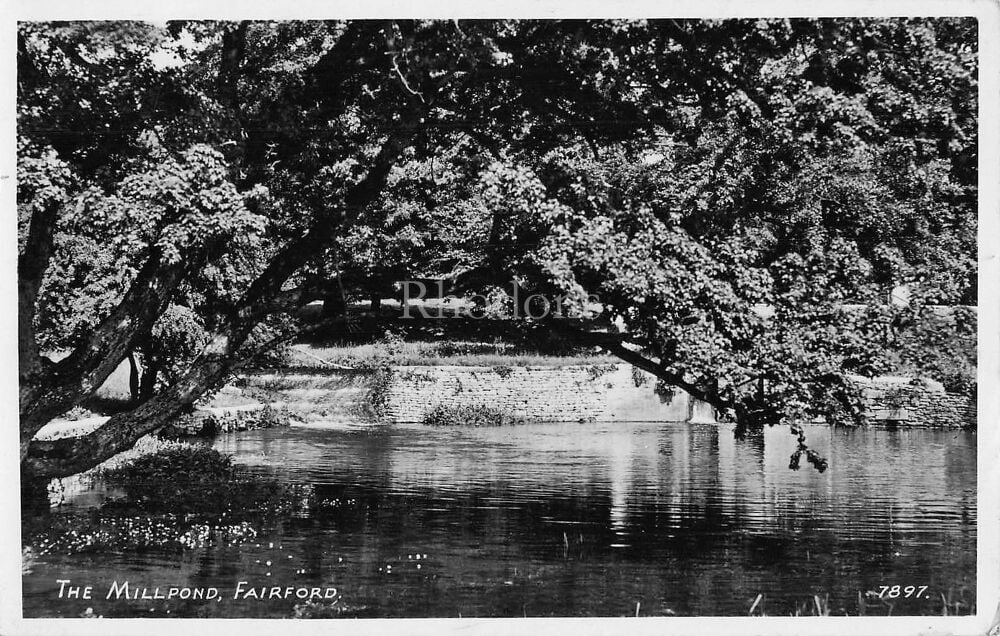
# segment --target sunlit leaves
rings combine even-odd
[[[219,154],[207,147],[193,147],[178,157],[166,155],[146,170],[129,176],[121,182],[115,192],[107,194],[94,185],[67,202],[57,228],[55,257],[44,282],[40,305],[40,324],[43,328],[42,338],[51,346],[68,345],[101,319],[120,301],[142,264],[156,248],[164,264],[187,261],[194,265],[212,264],[198,275],[201,279],[219,278],[219,283],[232,285],[234,276],[224,276],[223,272],[233,267],[233,260],[221,259],[232,241],[245,243],[263,230],[265,220],[247,210],[243,197],[228,180],[228,174]]]
[[[463,277],[468,291],[492,291],[513,279],[526,288],[569,294],[568,308],[581,313],[590,294],[597,294],[616,323],[668,372],[753,412],[766,394],[779,417],[809,417],[844,398],[825,378],[844,372],[875,373],[885,370],[885,317],[878,308],[894,285],[910,283],[916,304],[975,302],[976,54],[974,21],[959,19],[454,21],[176,22],[165,28],[131,23],[22,26],[19,125],[28,145],[22,153],[20,203],[23,218],[44,201],[64,201],[55,262],[44,293],[47,331],[79,334],[121,294],[145,257],[186,264],[189,270],[174,299],[210,330],[280,247],[318,226],[334,230],[299,273],[303,279],[345,282],[347,295],[384,294],[392,281],[415,275]],[[366,179],[383,143],[394,134],[406,145],[365,207],[350,207],[348,193]],[[167,48],[175,56],[169,65],[156,60]]]
[[[17,176],[18,229],[19,251],[23,251],[23,246],[28,235],[29,225],[33,216],[41,213],[45,207],[51,205],[60,206],[71,196],[77,180],[70,165],[63,161],[51,147],[34,144],[27,137],[19,136],[17,140],[18,149]]]

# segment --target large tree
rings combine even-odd
[[[515,280],[530,288],[577,296],[596,292],[625,329],[619,334],[573,332],[732,414],[747,426],[798,420],[820,410],[855,410],[843,374],[880,370],[881,295],[896,282],[921,279],[926,298],[939,302],[973,302],[975,262],[975,24],[952,20],[527,21],[177,22],[161,27],[136,23],[21,24],[18,39],[20,428],[22,468],[38,477],[70,475],[130,447],[139,437],[163,425],[259,352],[296,333],[281,317],[316,294],[316,279],[345,272],[376,279],[415,273],[451,273],[473,291]],[[192,350],[131,408],[81,438],[33,440],[41,426],[88,398],[123,360],[137,351],[156,361],[165,334],[193,332],[202,334],[183,343]],[[871,310],[844,311],[844,304],[867,305]],[[58,360],[42,352],[69,350]]]
[[[524,279],[541,279],[581,300],[595,294],[626,327],[623,337],[579,334],[702,399],[740,423],[738,432],[781,421],[796,422],[820,416],[863,422],[865,413],[847,374],[872,375],[892,369],[890,328],[901,312],[886,305],[886,297],[895,284],[916,282],[909,312],[918,314],[926,303],[975,303],[976,246],[974,89],[975,51],[968,22],[829,21],[786,23],[735,23],[721,38],[716,26],[690,25],[688,45],[703,54],[725,59],[728,86],[720,102],[681,104],[674,113],[691,124],[662,129],[643,152],[560,147],[535,160],[527,157],[494,165],[483,192],[491,210],[507,210],[511,235],[542,243],[505,262],[521,264]],[[659,56],[641,67],[654,70]],[[668,34],[683,27],[670,23]]]

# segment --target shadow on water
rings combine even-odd
[[[295,599],[255,601],[230,598],[239,580],[260,586],[335,586],[344,615],[397,617],[634,615],[638,604],[640,615],[746,615],[755,604],[754,612],[788,616],[816,606],[831,614],[925,614],[970,613],[975,586],[976,510],[976,434],[952,431],[809,428],[809,443],[831,461],[827,472],[787,469],[796,439],[784,428],[767,429],[764,435],[736,442],[731,428],[708,424],[571,424],[445,430],[403,425],[371,430],[350,427],[265,430],[220,437],[215,447],[262,474],[312,488],[309,508],[281,518],[252,542],[228,546],[208,545],[176,555],[156,552],[45,556],[25,579],[25,611],[28,616],[78,615],[89,606],[105,615],[290,616]],[[124,599],[54,602],[56,578],[88,581],[100,593],[115,579],[153,585],[218,586],[224,599],[214,603]],[[881,601],[868,593],[890,585],[928,586],[922,596]]]

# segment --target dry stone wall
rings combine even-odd
[[[890,376],[871,378],[851,375],[850,379],[860,390],[867,416],[874,422],[918,427],[951,428],[967,428],[976,426],[977,406],[974,398],[946,392],[941,384],[932,380]]]

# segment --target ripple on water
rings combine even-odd
[[[154,551],[116,555],[106,563],[59,556],[26,578],[26,613],[40,615],[53,611],[47,580],[60,568],[96,576],[157,577],[230,588],[239,577],[336,585],[345,603],[369,616],[626,615],[640,602],[644,613],[745,615],[757,595],[765,593],[768,614],[792,613],[814,594],[830,595],[831,608],[857,613],[857,595],[886,581],[922,581],[954,599],[975,585],[975,435],[937,431],[862,431],[811,427],[808,442],[831,460],[828,472],[787,469],[795,439],[780,427],[766,430],[763,439],[738,442],[727,427],[675,423],[623,425],[573,423],[486,429],[443,429],[408,426],[390,427],[372,435],[347,427],[274,429],[220,437],[215,446],[265,474],[313,486],[318,505],[302,516],[283,519],[248,546],[191,548],[180,557]],[[289,616],[293,610],[288,603],[261,603],[254,606],[172,607],[173,615]],[[941,614],[939,603],[898,603],[893,614]],[[126,606],[102,614],[128,614]]]

